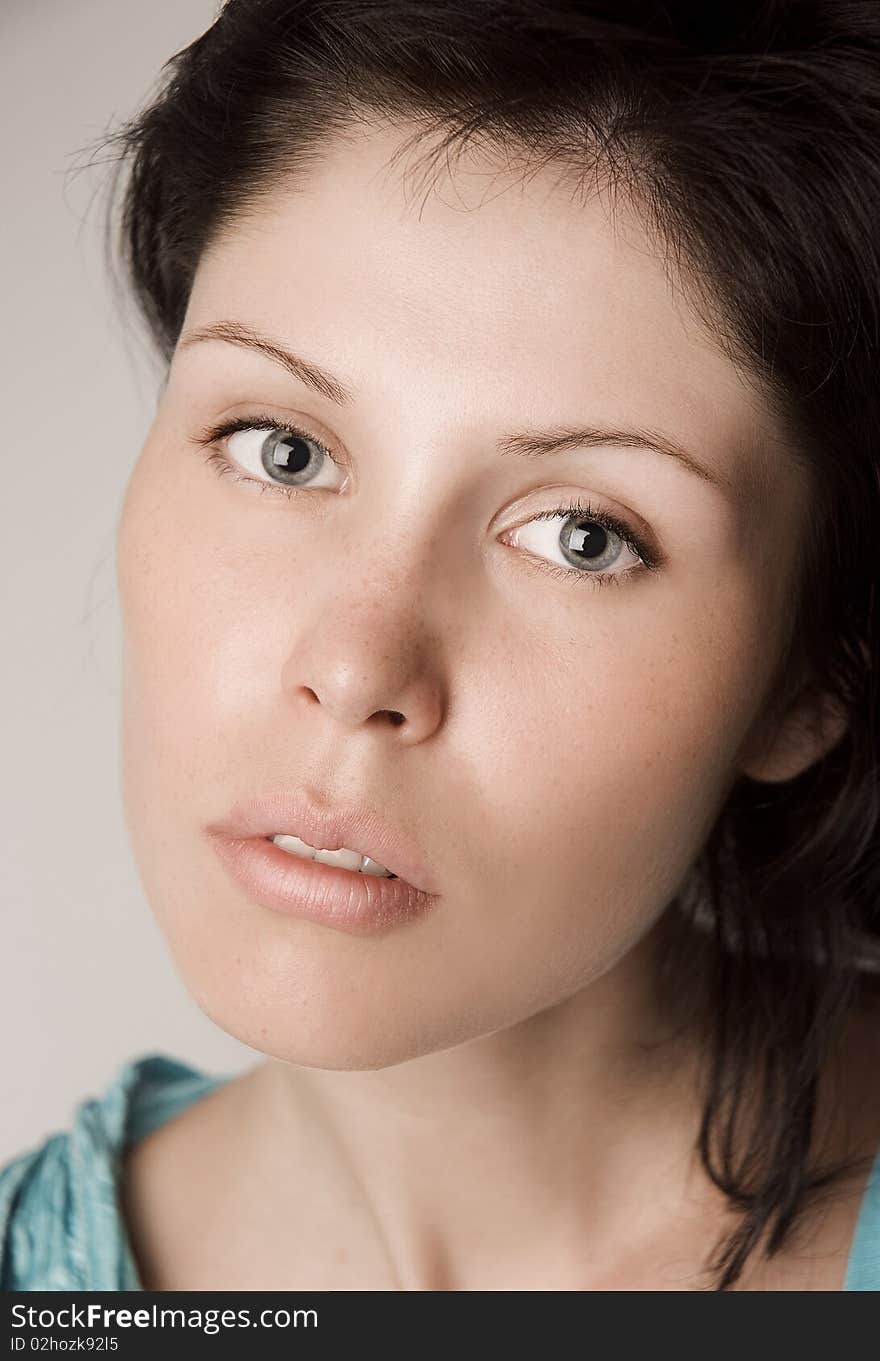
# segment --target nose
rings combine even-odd
[[[445,688],[438,651],[428,647],[423,636],[401,619],[396,626],[377,634],[366,619],[352,627],[313,620],[299,636],[296,645],[284,663],[282,689],[295,705],[322,709],[324,718],[352,734],[367,726],[396,730],[400,741],[411,745],[428,739],[443,720]]]
[[[354,732],[366,726],[383,726],[400,731],[400,740],[410,745],[423,741],[435,731],[443,719],[439,685],[423,675],[413,677],[403,685],[383,686],[380,678],[373,674],[357,679],[351,668],[337,663],[324,671],[320,680],[314,678],[308,683],[301,680],[285,687],[292,690],[295,703],[314,706],[320,705],[324,713],[336,726]],[[393,706],[387,699],[377,699],[382,689],[387,695],[393,687],[394,694]]]

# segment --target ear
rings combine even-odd
[[[777,711],[768,719],[765,714],[762,722],[748,736],[740,754],[738,770],[750,779],[771,783],[779,783],[792,779],[801,774],[827,754],[845,734],[849,723],[828,695],[819,694],[805,686],[793,698],[781,714]]]

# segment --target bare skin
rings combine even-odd
[[[707,332],[631,206],[576,200],[547,171],[522,180],[479,151],[417,213],[388,162],[404,134],[378,125],[334,144],[301,182],[279,185],[203,256],[160,407],[129,484],[119,528],[118,572],[125,641],[123,752],[126,812],[145,891],[186,985],[207,1015],[267,1060],[144,1141],[127,1163],[125,1197],[144,1277],[159,1288],[691,1288],[727,1213],[693,1160],[695,1036],[672,1039],[652,991],[656,925],[684,881],[737,776],[784,781],[812,764],[840,735],[820,696],[804,696],[772,726],[766,711],[811,490],[763,395]],[[382,806],[432,865],[441,899],[428,916],[368,939],[259,908],[226,875],[203,834],[240,797],[289,784]],[[259,431],[239,432],[224,449],[250,484],[218,476],[197,440],[222,418],[266,414],[309,430],[317,472],[292,498],[274,494],[255,454]],[[612,534],[603,588],[560,552],[564,515],[538,520],[576,497],[621,519],[656,551],[654,570]],[[344,406],[244,343],[194,335],[231,320],[331,371],[351,392]],[[808,1265],[795,1258],[791,1279],[840,1281],[856,1200],[831,1211]],[[501,456],[496,445],[511,433],[588,425],[607,433],[541,459]],[[648,437],[682,446],[684,460],[650,447]],[[866,1147],[880,1138],[880,1121],[858,1134]]]
[[[577,1137],[560,1145],[537,1129],[530,1144],[522,1139],[522,1124],[510,1122],[521,1143],[512,1150],[477,1116],[462,1122],[460,1141],[437,1160],[433,1141],[424,1137],[423,1113],[407,1112],[383,1150],[387,1173],[346,1147],[302,1071],[295,1075],[269,1060],[225,1085],[134,1146],[125,1160],[123,1186],[124,1214],[143,1285],[148,1289],[413,1290],[693,1290],[709,1288],[706,1256],[737,1221],[672,1118],[648,1131],[627,1103],[618,1112],[617,1140],[589,1170],[577,1160]],[[841,1290],[869,1166],[842,1177],[824,1197],[814,1199],[787,1245],[770,1260],[755,1254],[732,1290]],[[826,1132],[826,1156],[872,1158],[880,1145],[877,1009],[854,1016],[825,1076],[818,1128]],[[430,1166],[433,1199],[425,1198],[419,1168]],[[443,1095],[438,1091],[435,1103],[442,1119]]]

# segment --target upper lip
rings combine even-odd
[[[306,792],[285,790],[237,802],[223,821],[210,825],[209,831],[234,838],[269,837],[280,834],[293,835],[319,849],[335,850],[343,847],[369,857],[414,887],[426,893],[434,893],[431,875],[417,847],[401,832],[385,819],[375,806],[343,804],[315,798]]]

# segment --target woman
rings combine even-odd
[[[876,968],[878,861],[877,533],[880,138],[880,17],[874,5],[571,3],[314,4],[229,0],[213,27],[173,59],[153,103],[112,138],[127,168],[120,241],[133,289],[168,368],[155,419],[128,486],[118,530],[118,576],[125,634],[123,752],[125,810],[142,881],[181,975],[204,1012],[260,1056],[246,1075],[215,1079],[161,1054],[131,1061],[65,1132],[17,1158],[0,1177],[6,1288],[203,1289],[880,1289],[880,1110]]]

